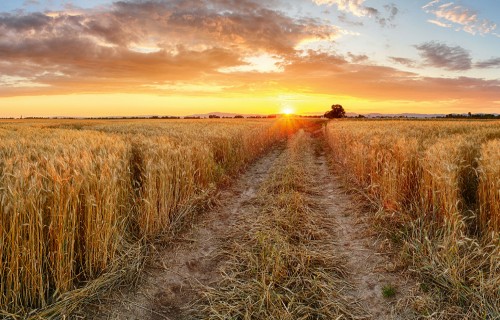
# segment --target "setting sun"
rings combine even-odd
[[[288,107],[284,108],[283,107],[282,113],[286,115],[290,115],[294,113],[294,110],[292,108]]]

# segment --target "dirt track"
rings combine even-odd
[[[220,203],[213,209],[202,214],[193,227],[167,248],[162,249],[155,254],[155,260],[147,267],[143,281],[135,290],[116,293],[102,302],[91,317],[98,319],[182,319],[189,318],[186,310],[195,309],[200,290],[204,286],[214,286],[221,278],[219,267],[225,261],[224,252],[225,239],[238,237],[234,234],[235,226],[246,218],[258,213],[259,208],[255,207],[257,201],[252,201],[256,196],[260,186],[267,178],[274,164],[283,150],[283,147],[276,147],[257,161],[231,186],[219,194]],[[411,313],[398,314],[396,306],[398,300],[403,300],[410,291],[407,279],[395,271],[389,257],[380,253],[380,242],[370,230],[363,204],[358,199],[348,193],[340,179],[332,171],[328,162],[328,154],[320,135],[315,142],[315,179],[318,183],[318,191],[314,198],[316,205],[332,218],[336,225],[335,229],[337,246],[331,248],[345,257],[345,263],[349,273],[348,280],[352,288],[344,290],[350,302],[362,309],[363,319],[412,319]],[[396,297],[387,299],[382,296],[382,288],[386,284],[396,288],[397,292]]]
[[[360,196],[348,191],[338,174],[332,171],[327,158],[329,150],[324,146],[316,155],[317,175],[316,180],[323,186],[316,200],[335,221],[336,231],[336,238],[338,245],[337,252],[346,258],[346,267],[350,274],[348,279],[353,288],[347,292],[351,301],[360,305],[368,319],[409,319],[414,318],[411,309],[402,304],[411,293],[411,289],[414,285],[413,281],[401,273],[397,272],[394,264],[383,250],[384,240],[378,238],[370,226],[369,221],[368,209],[365,202]],[[389,285],[396,289],[396,295],[391,298],[387,298],[382,295],[382,288]]]

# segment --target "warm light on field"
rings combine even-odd
[[[297,131],[300,125],[308,123],[297,119],[288,118],[273,120],[201,120],[141,120],[133,121],[47,120],[4,123],[0,124],[0,197],[3,201],[0,210],[0,316],[6,309],[21,313],[32,307],[46,307],[50,297],[66,294],[78,286],[77,280],[93,281],[121,261],[124,248],[137,245],[132,239],[156,239],[167,230],[174,230],[184,207],[209,195],[213,188],[235,174],[273,145]],[[13,273],[9,270],[27,270]],[[50,125],[50,130],[41,129]],[[94,125],[99,131],[90,129]]]

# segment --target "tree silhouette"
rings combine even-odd
[[[324,115],[325,117],[329,119],[336,118],[344,118],[346,115],[344,108],[343,109],[342,105],[336,104],[334,105],[332,105],[331,108],[333,110],[327,111]]]

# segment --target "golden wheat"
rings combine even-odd
[[[498,318],[500,314],[500,275],[498,264],[500,257],[498,232],[500,228],[500,142],[500,124],[495,121],[380,121],[331,121],[326,128],[327,138],[336,161],[348,175],[379,208],[377,218],[382,219],[381,227],[391,239],[398,240],[403,260],[421,280],[425,288],[432,289],[432,302],[425,306],[425,316],[431,314],[437,318],[468,318],[473,319]]]
[[[28,130],[19,132],[15,139],[2,140],[0,154],[2,165],[0,185],[1,200],[0,217],[3,229],[1,237],[2,255],[2,306],[9,306],[14,310],[26,305],[31,307],[44,306],[53,292],[64,292],[70,290],[79,276],[85,279],[94,277],[106,268],[107,263],[113,259],[120,241],[126,214],[123,204],[126,200],[127,148],[124,142],[96,133],[82,134],[65,130],[61,131],[32,132]]]
[[[479,206],[484,207],[488,206],[486,198],[482,198],[481,203],[477,204],[478,194],[477,181],[483,179],[483,172],[491,172],[492,169],[482,170],[486,162],[478,163],[480,146],[485,143],[494,151],[496,145],[487,141],[500,136],[499,122],[421,121],[367,121],[343,122],[332,122],[327,126],[328,139],[337,161],[343,165],[355,181],[366,188],[368,194],[386,210],[402,210],[409,207],[434,221],[455,220],[457,215],[471,215],[465,211],[477,211]]]
[[[75,290],[79,302],[83,291],[78,289],[87,284],[91,288],[97,287],[91,280],[106,276],[106,272],[117,269],[114,265],[132,245],[161,238],[165,235],[172,236],[185,218],[185,214],[211,190],[244,167],[247,163],[298,127],[298,121],[284,119],[275,121],[266,120],[126,121],[41,121],[0,124],[0,314],[25,313],[32,309],[45,308],[62,297],[65,304],[69,304],[68,292]]]

